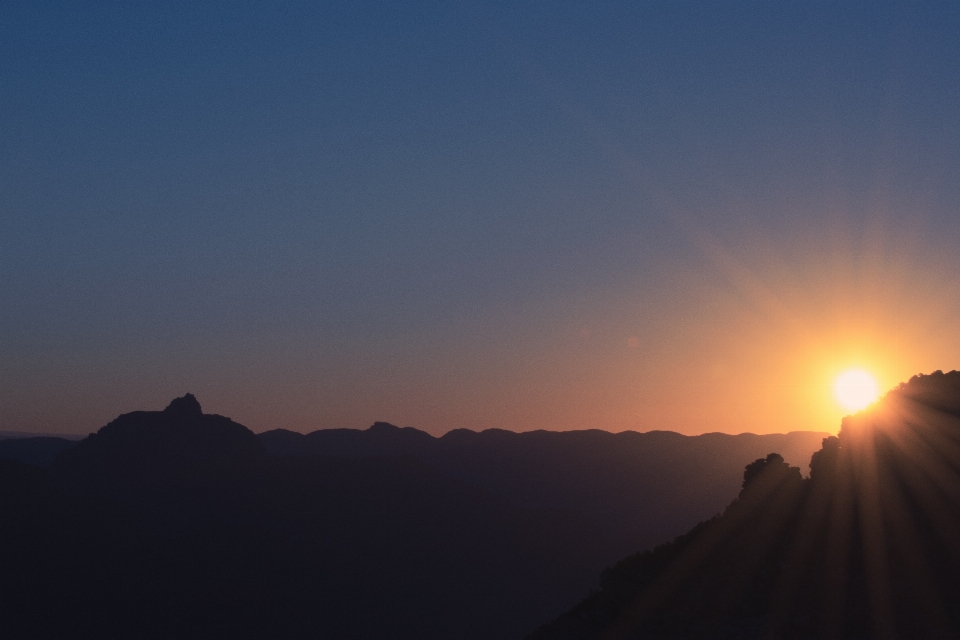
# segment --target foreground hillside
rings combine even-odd
[[[702,523],[670,543],[626,558],[602,573],[601,588],[564,615],[528,637],[532,640],[567,640],[686,637],[707,638],[759,638],[862,637],[891,638],[960,637],[960,447],[960,372],[915,377],[891,392],[878,405],[844,420],[839,437],[828,438],[814,455],[808,480],[777,456],[767,456],[746,467],[740,496],[718,517]]]

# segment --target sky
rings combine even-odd
[[[229,416],[253,429],[365,428],[378,419],[439,434],[455,428],[671,430],[683,433],[837,431],[843,411],[830,394],[833,378],[849,367],[865,368],[887,389],[915,374],[960,367],[960,6],[956,3],[582,2],[53,2],[8,0],[0,5],[0,430],[88,434],[127,410],[160,410],[172,398],[192,391],[207,411]]]

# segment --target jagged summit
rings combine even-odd
[[[200,403],[192,393],[187,393],[183,396],[172,400],[169,404],[163,411],[163,413],[181,416],[199,416],[203,415]]]

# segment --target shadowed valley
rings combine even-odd
[[[617,558],[671,536],[721,509],[745,462],[774,447],[790,451],[801,461],[823,436],[811,433],[765,436],[713,434],[692,438],[670,433],[541,432],[529,433],[453,431],[441,438],[380,423],[365,431],[321,431],[306,435],[277,431],[256,435],[228,418],[204,413],[189,393],[163,411],[126,413],[79,443],[51,437],[0,441],[1,599],[5,627],[20,637],[210,637],[311,637],[360,638],[518,638],[558,614],[594,585],[600,570]]]

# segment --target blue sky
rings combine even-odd
[[[6,2],[0,16],[0,429],[89,432],[122,411],[162,407],[169,398],[192,390],[208,408],[260,429],[362,427],[379,418],[439,432],[458,427],[650,429],[760,431],[836,428],[829,410],[796,414],[835,362],[802,360],[812,348],[874,367],[887,385],[925,369],[956,367],[960,348],[950,333],[960,177],[960,8],[950,3],[292,3]]]

